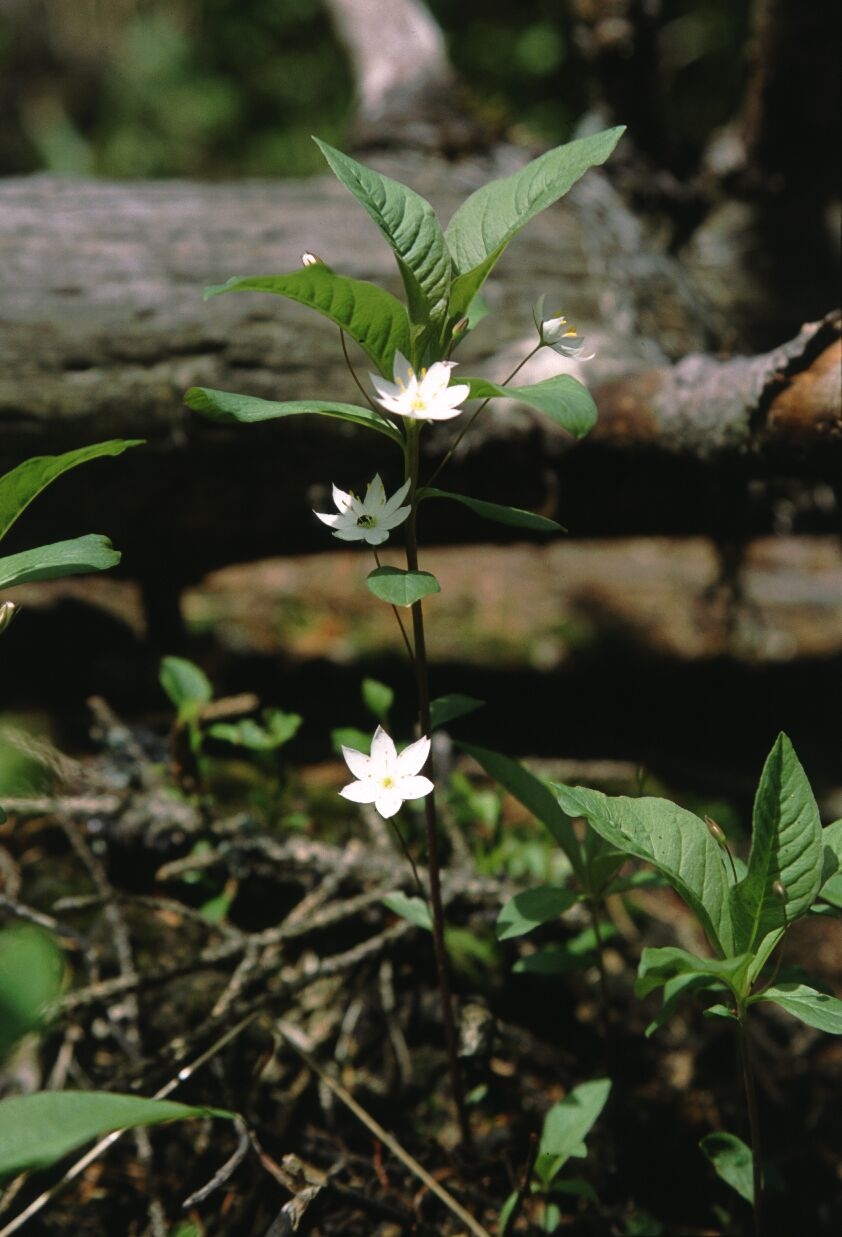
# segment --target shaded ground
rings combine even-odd
[[[399,691],[395,732],[409,728],[412,690],[392,617],[359,587],[366,568],[357,555],[266,562],[220,572],[184,598],[193,655],[202,661],[220,692],[258,691],[264,703],[300,710],[306,721],[284,764],[255,775],[240,761],[215,766],[216,809],[174,797],[165,737],[169,719],[157,687],[157,655],[143,648],[140,600],[131,583],[105,579],[18,590],[26,611],[4,637],[6,700],[24,710],[39,700],[54,738],[82,753],[28,787],[49,797],[19,806],[0,831],[3,893],[17,905],[54,918],[69,960],[68,987],[59,1018],[41,1042],[27,1041],[7,1070],[6,1084],[154,1090],[209,1048],[214,1051],[175,1096],[243,1112],[255,1141],[215,1192],[182,1208],[235,1151],[237,1136],[221,1122],[154,1130],[148,1146],[128,1136],[25,1228],[58,1237],[175,1234],[184,1215],[200,1237],[281,1237],[283,1204],[299,1198],[300,1232],[322,1237],[454,1236],[466,1229],[324,1085],[281,1030],[290,1022],[306,1036],[314,1058],[492,1233],[506,1195],[518,1184],[545,1111],[579,1082],[609,1073],[613,1096],[574,1172],[595,1187],[598,1204],[568,1200],[560,1231],[588,1237],[749,1233],[749,1210],[716,1181],[696,1145],[705,1132],[723,1128],[745,1135],[732,1034],[690,1004],[648,1041],[642,1034],[656,1007],[633,997],[635,964],[643,945],[698,944],[680,902],[665,890],[640,891],[612,912],[616,930],[607,950],[611,1035],[602,1040],[594,958],[558,977],[518,974],[511,968],[539,944],[575,940],[585,926],[576,913],[526,939],[496,944],[492,927],[501,904],[515,889],[564,875],[541,832],[507,799],[501,823],[477,767],[461,763],[446,807],[449,922],[471,933],[456,954],[460,1019],[489,1029],[465,1063],[477,1149],[472,1159],[460,1153],[448,1086],[429,937],[390,914],[379,899],[389,889],[413,890],[404,861],[378,818],[353,815],[335,793],[346,775],[331,755],[329,731],[336,724],[371,726],[359,699],[362,674],[374,673]],[[541,773],[634,792],[639,779],[721,819],[740,849],[762,758],[780,726],[790,731],[829,820],[841,814],[842,557],[833,539],[778,539],[751,546],[739,596],[718,580],[719,562],[706,542],[642,541],[432,552],[426,562],[444,588],[429,604],[434,688],[486,697],[488,708],[453,726],[453,732],[539,761]],[[759,1086],[770,1178],[770,1237],[838,1229],[841,1046],[767,1005],[755,1017]],[[842,988],[839,924],[816,919],[797,924],[787,942],[785,966],[801,965],[830,990]],[[103,710],[92,742],[85,698],[94,688],[143,721],[125,734]],[[0,1217],[1,1225],[57,1174],[23,1186]],[[538,1206],[521,1213],[517,1233],[537,1232]],[[249,1017],[231,1043],[219,1040]],[[410,819],[410,844],[424,854]]]

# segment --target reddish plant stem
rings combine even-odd
[[[473,1145],[465,1101],[462,1074],[459,1061],[450,982],[449,963],[444,934],[444,912],[442,904],[437,811],[434,790],[424,798],[427,853],[434,948],[451,1084],[463,1146],[467,1151]],[[431,719],[425,633],[422,604],[419,600],[412,605],[413,638],[419,707],[419,721],[422,735],[431,736]],[[406,555],[408,571],[418,571],[418,554],[416,528],[417,504],[415,500],[418,474],[418,437],[420,426],[410,423],[407,459],[408,471],[411,481],[410,496],[411,510],[406,527]],[[435,783],[432,752],[426,765],[428,773]]]

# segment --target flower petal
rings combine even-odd
[[[398,526],[406,520],[410,511],[410,506],[400,507],[394,512],[381,515],[378,520],[378,526],[383,529],[390,530]]]
[[[408,493],[412,482],[408,478],[404,483],[385,503],[381,514],[384,515],[390,514],[398,508]]]
[[[363,505],[369,513],[375,514],[374,507],[381,508],[386,502],[386,494],[380,475],[376,473],[371,482],[368,484]]]
[[[397,784],[397,789],[404,800],[412,800],[421,798],[434,791],[434,783],[428,778],[422,775],[403,777]]]
[[[334,484],[332,488],[333,499],[338,510],[341,514],[351,508],[354,500],[354,496],[341,490]]]
[[[406,387],[410,385],[411,380],[415,377],[414,372],[409,362],[399,350],[396,350],[393,365],[393,374],[395,381],[399,387]]]
[[[430,738],[425,736],[408,746],[396,757],[396,773],[398,777],[405,778],[418,773],[427,761],[429,755],[431,744]]]
[[[371,757],[358,750],[342,745],[342,755],[350,771],[355,778],[362,779],[370,777],[371,773]]]
[[[382,791],[381,784],[373,779],[366,779],[350,783],[340,790],[339,794],[350,801],[358,803],[374,803]]]
[[[313,511],[313,515],[314,513],[318,519],[328,526],[335,528],[342,517],[336,514],[326,514]]]
[[[372,774],[377,777],[392,775],[396,765],[397,755],[394,743],[390,736],[378,725],[373,736],[371,748]]]
[[[402,804],[403,800],[398,790],[393,786],[388,788],[378,787],[379,792],[374,802],[377,812],[382,816],[386,818],[394,816],[399,810]]]

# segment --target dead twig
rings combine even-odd
[[[330,1076],[312,1056],[309,1042],[300,1030],[284,1018],[277,1020],[275,1025],[284,1039],[328,1088],[390,1151],[398,1159],[464,1224],[475,1237],[490,1237],[488,1231],[443,1187],[397,1141],[387,1130],[368,1113],[341,1084]]]

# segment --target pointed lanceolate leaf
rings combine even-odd
[[[597,419],[597,410],[589,391],[580,381],[568,374],[559,374],[538,383],[522,386],[502,386],[485,379],[467,378],[471,391],[470,398],[480,399],[506,397],[525,404],[546,414],[558,425],[577,438],[582,438],[592,429]]]
[[[0,478],[0,539],[4,536],[11,526],[32,500],[52,482],[64,473],[80,464],[105,456],[118,456],[130,447],[141,445],[142,440],[112,440],[71,451],[59,455],[34,457],[25,461]]]
[[[451,318],[461,317],[510,241],[525,224],[564,195],[589,168],[604,163],[610,155],[624,130],[620,127],[577,140],[549,151],[513,175],[490,182],[472,194],[455,213],[444,233],[458,277],[454,282],[451,295]]]
[[[442,318],[446,313],[451,274],[451,259],[438,220],[429,202],[408,187],[363,165],[318,139],[314,139],[337,177],[357,199],[383,233],[397,258],[413,319],[419,321]]]
[[[768,934],[781,928],[809,909],[820,888],[822,865],[822,833],[819,812],[807,778],[787,737],[781,733],[775,743],[763,769],[754,805],[752,843],[746,877],[732,890],[732,912],[738,950],[751,950]],[[772,888],[777,882],[784,887],[785,900]]]
[[[186,706],[206,704],[211,701],[213,694],[212,685],[202,669],[187,659],[175,656],[165,656],[161,662],[159,672],[159,682],[173,705],[178,709]]]
[[[187,1106],[179,1103],[111,1093],[95,1092],[47,1091],[3,1099],[0,1103],[0,1179],[10,1177],[24,1171],[47,1167],[79,1147],[111,1131],[158,1124],[169,1121],[211,1115],[230,1118],[234,1115],[220,1110]]]
[[[696,914],[715,948],[725,956],[733,953],[733,933],[728,902],[729,885],[719,846],[701,820],[691,813],[668,801],[649,797],[633,798],[622,796],[611,797],[594,790],[557,785],[558,801],[564,811],[573,816],[584,816],[604,839],[628,854],[651,863],[664,875]]]
[[[806,1024],[830,1034],[842,1035],[842,1001],[802,983],[783,983],[768,987],[752,999],[752,1003],[759,1001],[769,1001],[779,1006]]]
[[[431,722],[431,728],[435,730],[460,717],[471,713],[484,706],[485,702],[476,698],[454,693],[446,695],[432,700],[430,704]]]
[[[531,531],[548,532],[567,531],[559,524],[553,520],[529,511],[473,498],[467,496],[439,490],[432,487],[425,487],[419,491],[417,496],[419,500],[432,498],[445,499],[460,503],[484,518],[505,525]]]
[[[607,1079],[597,1079],[576,1086],[565,1099],[553,1105],[545,1119],[535,1163],[535,1173],[545,1185],[549,1184],[570,1157],[583,1154],[583,1143],[606,1104],[611,1088],[611,1082]]]
[[[394,355],[398,349],[407,357],[410,351],[410,328],[406,310],[399,300],[375,284],[338,275],[321,262],[292,273],[273,276],[233,277],[224,284],[205,288],[205,298],[231,291],[255,291],[277,294],[313,308],[347,332],[367,354],[385,377],[392,380]]]
[[[377,430],[403,447],[403,440],[398,430],[387,420],[375,412],[364,407],[332,401],[309,400],[280,402],[193,386],[185,394],[184,401],[189,407],[218,422],[255,423],[305,414],[323,415]]]
[[[753,1163],[751,1150],[741,1139],[727,1132],[716,1132],[704,1136],[700,1141],[699,1146],[712,1165],[718,1176],[750,1204],[754,1203]]]
[[[580,883],[584,884],[585,875],[582,854],[570,820],[560,808],[548,785],[516,761],[499,753],[474,745],[459,743],[460,747],[475,759],[488,774],[498,782],[546,826],[567,857]]]
[[[109,539],[103,535],[91,534],[81,537],[40,547],[13,555],[0,558],[0,587],[4,587],[109,569],[120,562],[121,554],[113,548]]]
[[[433,574],[422,571],[407,571],[391,567],[379,567],[372,571],[366,579],[367,587],[376,597],[393,605],[405,607],[411,606],[426,596],[440,592],[440,586]]]
[[[512,897],[502,908],[497,919],[496,930],[498,940],[504,940],[524,935],[544,923],[557,918],[575,904],[579,899],[576,892],[568,889],[545,885],[521,892]]]

